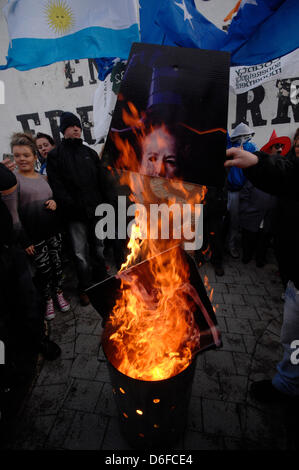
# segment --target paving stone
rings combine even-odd
[[[223,346],[223,350],[227,350],[233,352],[245,352],[245,348],[242,335],[238,334],[228,333],[223,333],[222,336]]]
[[[210,285],[211,288],[214,289],[214,292],[221,293],[228,293],[228,289],[226,284],[225,283],[217,282],[211,282]]]
[[[224,303],[224,301],[223,294],[218,292],[215,290],[213,293],[212,300],[211,300],[213,305],[216,306],[216,304],[223,303]]]
[[[56,342],[60,346],[65,343],[74,342],[76,337],[76,329],[74,325],[71,326],[66,323],[63,323],[60,327],[60,328],[53,331],[52,329],[51,339]]]
[[[28,417],[23,416],[20,422],[20,427],[14,443],[14,448],[20,450],[39,450],[43,449],[49,432],[53,424],[55,419],[55,415],[49,416],[33,415],[27,416]]]
[[[239,294],[230,294],[232,293],[226,294],[224,292],[223,296],[225,305],[226,304],[233,305],[245,305],[244,299],[243,295]]]
[[[204,371],[200,371],[194,375],[193,385],[192,390],[192,396],[202,397],[219,398],[220,394],[220,390],[219,381],[217,377],[211,376]]]
[[[253,320],[249,320],[251,326],[252,332],[255,336],[257,339],[257,340],[261,338],[264,334],[267,329],[269,322],[267,321],[263,321],[257,320],[259,321]]]
[[[251,295],[249,294],[245,295],[244,293],[244,300],[246,305],[258,307],[267,307],[267,302],[265,297],[260,295]]]
[[[74,313],[75,311],[76,318],[81,318],[85,317],[87,318],[91,318],[95,320],[99,320],[101,318],[99,313],[95,310],[93,306],[90,304],[87,306],[81,306],[79,303],[75,309],[74,307]]]
[[[105,361],[100,361],[100,367],[97,373],[96,380],[97,380],[110,383],[110,377],[106,359],[103,360]]]
[[[221,350],[215,351],[207,351],[205,354],[205,366],[204,371],[209,375],[217,375],[215,374],[223,375],[227,375],[234,374],[236,369],[234,363],[232,353],[227,351],[225,351]]]
[[[284,450],[286,445],[286,438],[285,431],[282,425],[282,415],[278,421],[276,413],[273,415],[271,411],[265,412],[247,405],[246,409],[243,408],[240,414],[244,438],[245,438],[260,442],[260,448],[262,449],[264,445],[268,448],[270,441],[272,444],[272,449]]]
[[[222,332],[226,332],[228,331],[227,329],[227,325],[224,317],[220,316],[217,316],[217,323],[219,327],[221,333]]]
[[[76,353],[81,354],[89,354],[97,356],[100,344],[100,340],[97,336],[93,335],[79,334],[76,340],[75,351]]]
[[[248,334],[252,334],[252,329],[250,324],[248,320],[246,319],[231,318],[227,318],[226,320],[227,328],[228,332],[231,333]]]
[[[268,292],[263,285],[259,284],[260,285],[254,284],[256,285],[248,285],[247,288],[249,294],[253,295],[257,295],[268,296]]]
[[[248,335],[244,335],[243,337],[243,341],[245,345],[246,351],[247,353],[252,354],[255,350],[257,342],[257,341],[256,337],[252,335],[253,336]]]
[[[203,399],[203,422],[204,432],[209,434],[235,437],[239,437],[241,434],[241,428],[238,414],[237,409],[238,411],[237,405],[216,400]]]
[[[100,382],[78,379],[74,379],[67,396],[64,401],[63,406],[66,409],[71,409],[79,411],[94,412],[96,405],[98,399],[104,384]]]
[[[113,394],[112,389],[112,385],[107,383],[104,383],[103,387],[99,396],[97,404],[95,409],[95,413],[100,413],[103,415],[112,417],[113,416],[118,416],[118,412]]]
[[[223,439],[220,437],[205,434],[192,431],[188,429],[185,435],[184,442],[184,449],[189,450],[199,450],[206,451],[219,450],[223,450],[224,446]]]
[[[247,286],[242,284],[227,284],[228,292],[231,294],[246,294],[248,293]]]
[[[273,340],[271,344],[263,345],[265,344],[257,344],[255,351],[254,357],[259,361],[264,361],[266,360],[273,364],[276,364],[282,357],[282,348],[281,344],[277,341]]]
[[[128,444],[121,432],[118,421],[119,418],[113,417],[111,418],[105,418],[109,420],[107,428],[101,448],[101,450],[109,451],[109,450],[113,451],[122,450],[130,450],[134,449]]]
[[[60,358],[63,359],[73,359],[75,356],[75,344],[72,340],[71,342],[65,343],[59,345],[61,349],[61,354]]]
[[[76,329],[77,333],[88,334],[92,334],[95,329],[96,325],[98,324],[98,320],[94,318],[81,317],[83,318],[78,318],[76,322]]]
[[[228,377],[224,377],[224,376],[220,378],[220,384],[222,399],[227,402],[241,403],[245,403],[246,399],[247,391],[247,384],[248,380],[246,376],[231,375]]]
[[[201,398],[193,396],[192,396],[190,400],[190,403],[188,411],[188,428],[193,431],[203,432],[202,431],[202,407]]]
[[[269,323],[267,327],[267,331],[274,335],[278,336],[280,338],[282,324],[280,320],[275,319]]]
[[[228,305],[221,303],[220,302],[217,306],[216,313],[217,319],[219,315],[220,316],[227,317],[231,317],[235,318],[234,307],[233,309],[232,305]]]
[[[62,359],[60,358],[52,362],[48,361],[44,363],[42,370],[38,378],[37,384],[40,385],[56,384],[67,383],[69,379],[69,373],[72,366],[72,359]]]
[[[108,418],[99,414],[83,413],[78,412],[75,417],[71,427],[65,440],[63,448],[70,450],[99,450],[101,449],[108,422]]]
[[[241,305],[243,306],[233,306],[234,311],[237,318],[243,318],[255,320],[259,320],[260,318],[255,307],[253,306]]]
[[[233,355],[235,367],[238,375],[241,375],[248,376],[251,370],[251,366],[252,356],[249,354],[245,353],[233,352]]]
[[[78,354],[73,362],[72,367],[70,373],[71,377],[86,379],[91,380],[95,378],[100,367],[99,361],[96,356],[89,355],[83,354]]]
[[[76,412],[68,410],[60,410],[55,419],[55,420],[45,444],[45,449],[59,449],[63,448],[63,444],[72,425]]]
[[[57,413],[69,389],[69,385],[64,384],[52,385],[48,385],[36,386],[33,391],[26,405],[27,410],[30,410],[30,413],[37,416],[42,415],[49,415]]]
[[[280,310],[280,308],[270,307],[258,307],[257,310],[261,320],[270,322],[274,319],[277,319],[278,321],[282,321],[283,306],[282,305]]]
[[[248,275],[242,273],[244,272],[241,272],[241,275],[235,278],[234,282],[231,282],[231,284],[235,284],[234,283],[238,284],[242,284],[247,286],[248,285],[252,284],[252,278]]]
[[[100,338],[102,335],[103,329],[102,324],[102,320],[101,320],[99,321],[98,321],[92,333],[94,334],[92,335],[96,335]]]

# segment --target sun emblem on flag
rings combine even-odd
[[[73,27],[74,23],[74,16],[71,9],[65,0],[49,0],[46,6],[46,12],[48,27],[58,34],[62,34],[66,33]]]

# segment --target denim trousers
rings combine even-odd
[[[69,232],[72,249],[74,255],[76,272],[78,279],[78,290],[83,291],[92,285],[93,282],[102,280],[105,276],[106,271],[105,268],[105,263],[103,255],[103,246],[102,241],[97,238],[95,234],[95,223],[92,221],[85,222],[77,221],[72,221],[69,225]]]
[[[292,396],[299,396],[299,363],[297,364],[299,357],[299,290],[295,287],[293,282],[289,280],[285,294],[285,299],[283,321],[281,333],[281,340],[284,350],[284,354],[282,359],[277,366],[277,372],[272,381],[273,386],[285,394]],[[296,348],[298,352],[296,355]]]

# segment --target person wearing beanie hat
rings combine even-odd
[[[66,222],[75,262],[75,266],[78,279],[78,291],[81,305],[89,305],[89,299],[85,291],[94,282],[100,281],[107,275],[103,256],[103,248],[101,242],[95,235],[95,208],[105,200],[105,180],[101,162],[97,153],[89,147],[83,144],[81,137],[82,127],[79,118],[71,112],[63,112],[60,119],[60,130],[64,136],[60,144],[48,154],[47,172],[48,180],[53,192],[56,201],[61,209],[63,218]]]
[[[76,127],[82,130],[81,122],[77,116],[70,112],[64,112],[60,117],[60,132],[63,134],[65,134],[66,129],[70,127]]]

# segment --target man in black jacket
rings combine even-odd
[[[79,283],[78,288],[81,305],[88,305],[89,299],[85,291],[94,281],[103,279],[106,275],[104,260],[102,256],[102,245],[95,235],[95,209],[103,200],[103,191],[104,181],[101,163],[97,154],[94,150],[83,144],[81,137],[82,128],[79,118],[70,112],[66,112],[61,115],[60,122],[60,130],[64,137],[59,145],[48,154],[47,163],[47,172],[49,184],[52,188],[55,200],[62,213],[63,217],[66,222],[74,255],[77,274]]]
[[[284,355],[281,361],[277,366],[277,372],[272,381],[266,380],[253,383],[251,389],[253,397],[263,402],[299,400],[299,267],[299,248],[298,241],[292,245],[292,255],[289,266],[289,281],[286,289],[283,322],[281,333],[281,340],[284,350]],[[226,168],[234,165],[245,170],[245,175],[256,187],[271,194],[288,197],[293,200],[299,201],[299,158],[291,160],[278,155],[270,156],[262,152],[251,153],[238,148],[232,148],[226,152],[229,159],[225,163]],[[292,217],[299,217],[295,212]]]

